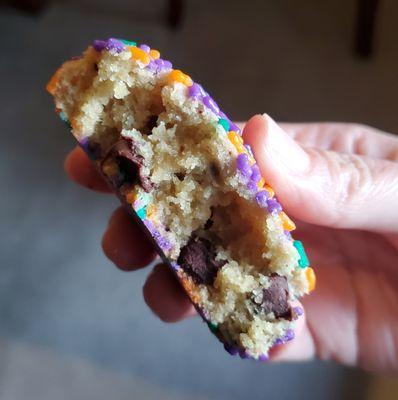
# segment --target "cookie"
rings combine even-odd
[[[160,57],[159,52],[144,44],[111,38],[107,40],[96,40],[81,56],[63,64],[47,85],[47,90],[54,96],[57,112],[70,127],[74,136],[134,218],[155,245],[160,255],[175,273],[190,299],[211,330],[223,343],[228,352],[249,358],[264,360],[273,346],[293,338],[295,321],[302,312],[300,308],[291,306],[297,299],[314,289],[315,276],[301,243],[293,239],[290,233],[296,226],[284,212],[272,189],[264,180],[251,150],[243,141],[240,130],[219,108],[217,104],[201,85]]]

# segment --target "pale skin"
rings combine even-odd
[[[289,215],[298,222],[294,237],[302,240],[317,275],[317,288],[312,294],[301,299],[306,313],[296,322],[296,339],[273,350],[270,360],[279,361],[307,360],[315,357],[378,372],[398,372],[398,138],[367,126],[335,123],[287,124],[276,125],[270,117],[257,115],[246,124],[243,133],[245,141],[251,145],[265,180],[274,188],[280,201]],[[123,209],[119,208],[112,214],[101,244],[105,253],[120,269],[132,271],[147,265],[156,258],[155,251]],[[143,290],[146,303],[165,322],[175,322],[197,314],[167,266],[158,264],[148,278]],[[83,186],[102,192],[109,192],[108,188],[80,148],[75,148],[67,157],[65,167],[70,178]]]

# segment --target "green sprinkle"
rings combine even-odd
[[[60,119],[69,127],[67,128],[71,128],[71,125],[67,117],[66,116],[66,115],[62,110],[59,115]]]
[[[300,257],[299,261],[299,265],[301,268],[305,268],[309,266],[310,264],[307,256],[302,243],[301,241],[295,240],[293,244],[296,249],[298,252]]]
[[[129,41],[124,39],[120,39],[121,42],[128,46],[137,46],[137,43],[134,41]]]
[[[146,217],[146,207],[144,207],[142,208],[137,211],[136,212],[138,216],[141,220],[144,220]]]
[[[225,130],[226,131],[228,132],[230,128],[230,124],[228,120],[221,118],[218,121],[218,122]]]
[[[214,333],[218,331],[218,326],[216,324],[209,322],[208,321],[208,326],[210,330],[210,331]]]

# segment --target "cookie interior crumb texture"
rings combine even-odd
[[[238,134],[230,128],[228,120],[217,114],[217,105],[206,105],[205,92],[195,96],[191,79],[165,62],[154,65],[159,56],[147,47],[137,48],[133,42],[124,42],[118,47],[100,49],[90,46],[82,57],[65,63],[49,83],[48,90],[54,95],[58,112],[70,124],[74,135],[124,202],[136,212],[175,271],[191,299],[214,333],[230,348],[238,348],[253,359],[267,355],[270,348],[291,330],[297,315],[290,303],[312,289],[308,277],[308,265],[302,266],[303,251],[288,233],[292,223],[280,209],[272,209],[273,194],[260,177],[246,176],[244,166],[239,170],[239,155],[246,154],[240,161],[247,164],[251,175],[257,173],[254,160],[249,150],[245,150]]]

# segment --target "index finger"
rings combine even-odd
[[[79,146],[76,146],[67,156],[64,163],[65,170],[70,179],[82,186],[92,190],[94,190],[105,193],[110,193],[111,191],[107,184],[95,167],[93,163]]]

